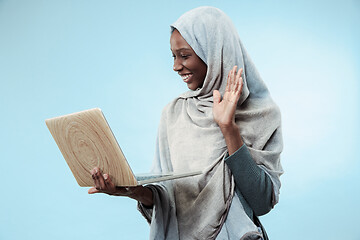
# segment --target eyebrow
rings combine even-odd
[[[179,48],[181,49],[177,49],[176,52],[177,52],[185,50],[192,50],[189,48]],[[169,49],[172,51],[173,51],[171,48]]]

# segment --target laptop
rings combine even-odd
[[[78,184],[83,187],[91,187],[95,185],[90,172],[94,167],[99,167],[103,173],[107,172],[116,186],[134,186],[163,181],[198,175],[202,173],[202,171],[176,173],[142,174],[138,176],[134,174],[119,145],[105,117],[100,108],[96,108],[44,120],[62,154],[73,174]]]

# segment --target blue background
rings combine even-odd
[[[285,145],[281,160],[286,173],[281,177],[282,183],[280,202],[272,211],[261,219],[271,238],[276,240],[287,239],[360,239],[358,228],[360,194],[359,155],[356,150],[360,142],[360,96],[359,92],[360,34],[360,1],[203,1],[42,1],[0,0],[0,120],[1,134],[0,141],[1,181],[0,204],[0,239],[148,239],[149,227],[136,208],[136,202],[126,198],[87,194],[87,189],[78,186],[48,130],[44,119],[95,107],[101,107],[135,172],[146,172],[150,167],[154,152],[155,140],[161,110],[168,102],[188,88],[173,70],[169,41],[169,25],[185,12],[198,6],[207,5],[217,6],[231,17],[243,42],[282,112],[284,141]]]

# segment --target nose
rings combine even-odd
[[[182,67],[182,65],[178,59],[174,59],[173,70],[177,72],[181,71]]]

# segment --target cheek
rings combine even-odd
[[[205,65],[203,69],[204,79],[206,77],[207,73],[207,66]]]
[[[187,62],[186,60],[186,65],[188,69],[192,71],[192,72],[197,74],[201,74],[202,70],[201,66],[198,61],[194,60],[188,60]]]
[[[207,66],[199,57],[195,63],[194,61],[194,66],[196,66],[196,70],[199,75],[204,77],[205,78],[207,71]]]
[[[207,66],[205,65],[204,64],[200,70],[199,68],[199,74],[203,82],[205,80],[207,73]]]
[[[184,63],[184,67],[185,67],[191,71],[195,76],[196,74],[196,80],[201,84],[203,83],[206,77],[207,71],[207,65],[199,58],[195,58],[197,59],[189,59],[185,62]]]

